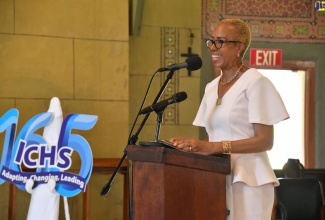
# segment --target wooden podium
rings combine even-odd
[[[205,220],[216,219],[221,220],[226,219],[227,212],[226,205],[226,174],[230,173],[230,155],[208,156],[155,146],[146,147],[133,145],[127,147],[127,154],[128,160],[132,162],[132,212],[133,220],[193,220]]]

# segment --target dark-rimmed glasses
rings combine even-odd
[[[244,42],[236,41],[224,40],[220,39],[216,40],[206,39],[208,40],[205,40],[207,48],[209,48],[213,45],[218,49],[220,49],[224,43],[242,43]]]

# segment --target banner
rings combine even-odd
[[[39,184],[48,183],[49,179],[54,179],[56,183],[55,191],[62,196],[69,197],[74,196],[85,189],[91,175],[93,163],[92,151],[86,139],[80,135],[71,133],[74,130],[90,130],[96,123],[98,116],[82,114],[70,114],[63,120],[58,141],[56,145],[48,145],[45,138],[35,132],[45,127],[50,123],[54,116],[52,112],[45,112],[34,116],[23,126],[20,132],[16,136],[16,131],[19,113],[17,109],[13,108],[4,114],[0,119],[0,132],[5,133],[0,168],[0,185],[6,181],[14,184],[20,189],[25,191],[26,182],[30,179],[34,181],[34,188]],[[71,157],[73,153],[79,154],[81,162],[79,173],[70,173],[68,171],[72,164]],[[24,172],[21,167],[26,167],[36,172]]]

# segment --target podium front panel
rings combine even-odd
[[[200,156],[198,160],[192,160],[193,155],[183,152],[175,152],[175,150],[163,149],[148,149],[137,146],[128,148],[128,159],[132,161],[132,180],[133,184],[132,201],[132,215],[134,220],[139,220],[150,219],[161,220],[165,219],[172,220],[180,220],[184,219],[188,220],[217,219],[226,219],[226,173],[211,172],[212,168],[202,169],[202,163],[206,162],[205,157]],[[208,166],[217,166],[221,163],[225,170],[230,170],[229,160],[221,161],[216,160]],[[186,160],[191,160],[201,169],[196,169],[191,165],[185,165],[188,161]],[[141,154],[140,159],[135,159],[140,152]],[[152,151],[156,151],[158,155],[154,155]],[[165,158],[174,158],[169,160]],[[178,162],[172,161],[173,160],[178,160]]]

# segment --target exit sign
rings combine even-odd
[[[251,48],[250,51],[250,66],[253,67],[281,67],[282,63],[282,50],[280,49],[271,49],[255,48]]]

